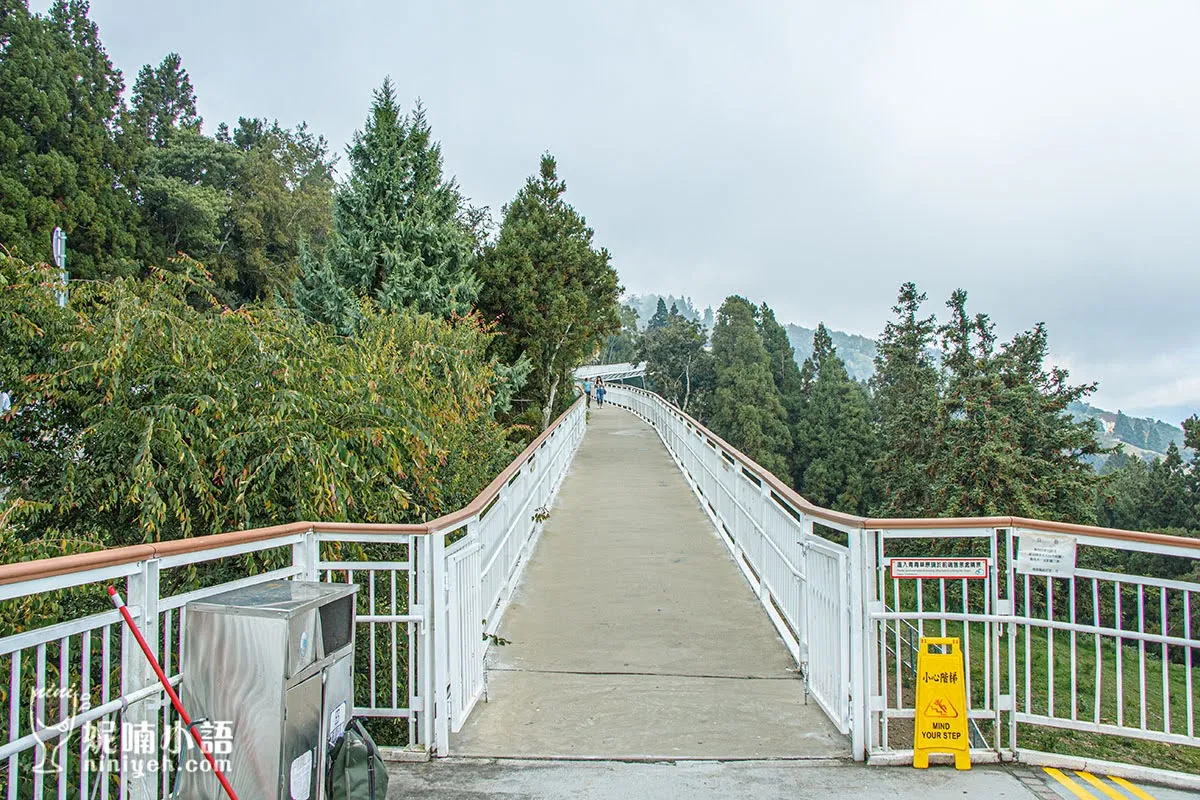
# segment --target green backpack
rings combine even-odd
[[[384,762],[375,743],[363,725],[361,719],[355,717],[347,726],[344,735],[333,748],[329,761],[330,767],[327,776],[327,800],[385,800],[388,787],[388,773]]]

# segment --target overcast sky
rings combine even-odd
[[[340,150],[364,121],[374,87],[390,74],[406,107],[421,97],[449,168],[471,199],[498,212],[549,149],[568,183],[568,198],[590,221],[629,291],[687,294],[702,308],[736,292],[770,303],[781,320],[878,335],[902,281],[916,280],[938,313],[953,287],[968,289],[973,310],[990,313],[1003,337],[1044,320],[1056,358],[1079,381],[1100,381],[1094,404],[1177,421],[1200,409],[1200,270],[1200,46],[1200,4],[1193,2],[821,2],[726,3],[670,2],[323,2],[92,0],[92,11],[110,55],[131,84],[139,66],[177,50],[191,75],[208,131],[241,115],[270,117],[289,125],[305,119]]]

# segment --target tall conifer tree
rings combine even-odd
[[[772,376],[769,355],[756,324],[754,306],[742,296],[731,296],[721,305],[712,338],[715,384],[710,418],[713,429],[730,443],[778,477],[787,480],[792,439],[787,423],[787,414]]]
[[[486,250],[477,270],[482,284],[479,306],[486,318],[496,321],[502,334],[492,346],[506,364],[528,363],[531,371],[523,400],[533,404],[533,419],[544,429],[566,401],[570,370],[595,354],[607,335],[620,329],[621,321],[618,312],[619,283],[607,250],[594,246],[594,233],[585,220],[564,198],[567,183],[558,177],[556,161],[549,153],[542,156],[538,175],[531,176],[506,209],[498,240]]]
[[[648,330],[657,330],[666,326],[669,316],[669,311],[663,298],[659,297],[657,303],[657,307],[655,312],[650,318],[647,325]]]
[[[0,242],[12,252],[32,261],[49,259],[52,228],[61,226],[68,235],[68,266],[73,276],[86,277],[132,271],[137,239],[137,215],[126,187],[132,165],[131,155],[118,137],[123,81],[100,42],[97,26],[88,17],[88,4],[79,0],[56,0],[44,16],[30,14],[25,0],[8,0],[0,5]]]
[[[196,96],[187,71],[183,68],[181,57],[176,53],[169,53],[156,68],[147,64],[142,67],[134,84],[130,114],[131,128],[145,141],[162,148],[177,130],[182,129],[199,132],[202,121],[196,109]]]
[[[874,395],[879,423],[880,443],[874,465],[880,484],[880,498],[874,513],[886,517],[925,516],[933,513],[929,492],[930,473],[934,450],[939,397],[939,373],[929,353],[935,342],[937,328],[934,316],[922,317],[919,311],[927,296],[911,282],[902,285],[893,311],[897,319],[888,323],[879,341],[875,360]]]
[[[966,311],[967,292],[956,290],[947,304],[952,316],[940,330],[945,371],[933,473],[932,500],[937,512],[948,515],[1011,515],[1089,523],[1094,520],[1095,473],[1084,457],[1103,452],[1095,440],[1094,422],[1073,420],[1066,408],[1094,391],[1095,385],[1070,386],[1066,370],[1043,366],[1048,352],[1046,332],[1042,324],[1018,335],[997,350],[992,321],[982,313],[972,318]]]
[[[797,436],[797,428],[804,402],[802,382],[794,351],[783,326],[779,324],[772,309],[764,301],[756,311],[758,329],[769,358],[771,374],[786,413],[788,427],[794,444]],[[794,450],[789,456],[789,477],[795,479]]]
[[[408,308],[442,317],[468,313],[480,287],[473,270],[475,240],[466,205],[454,180],[443,177],[440,145],[433,141],[423,108],[418,104],[411,117],[401,114],[390,79],[375,93],[371,114],[363,130],[356,133],[348,154],[351,171],[347,183],[334,194],[333,233],[321,262],[310,255],[302,260],[303,275],[295,288],[297,303],[310,315],[347,332],[355,327],[358,298],[371,298],[387,309]]]
[[[814,334],[814,351],[799,371],[804,401],[800,411],[795,444],[796,483],[798,490],[814,503],[850,513],[864,514],[874,498],[869,462],[875,450],[875,433],[872,424],[869,401],[864,388],[850,379],[843,362],[838,356],[825,326],[821,323]]]

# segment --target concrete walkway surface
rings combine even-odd
[[[490,649],[486,696],[451,743],[452,756],[631,759],[685,759],[848,758],[849,744],[805,692],[791,657],[652,427],[621,408],[592,406],[586,435],[498,634],[512,643]]]
[[[693,761],[655,763],[492,760],[454,758],[425,764],[392,765],[389,798],[421,797],[430,800],[548,800],[568,797],[577,800],[654,800],[672,798],[696,800],[829,798],[840,800],[887,800],[891,798],[918,798],[922,800],[1005,799],[1026,800],[1078,800],[1055,791],[1046,775],[1040,769],[1018,766],[979,766],[961,773],[948,766],[917,770],[907,767],[874,767],[843,761],[777,761],[735,762]],[[1184,800],[1193,794],[1155,787],[1142,788],[1154,800]]]

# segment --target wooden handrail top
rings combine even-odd
[[[815,505],[695,419],[659,395],[636,387],[622,385],[621,389],[655,397],[706,437],[710,439],[747,469],[796,510],[820,520],[859,530],[882,530],[1018,528],[1028,530],[1168,546],[1200,551],[1200,539],[1149,532],[1107,528],[1096,526],[1009,516],[985,517],[887,518],[869,518],[832,510]]]

